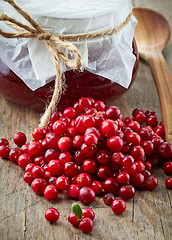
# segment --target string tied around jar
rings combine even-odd
[[[41,128],[46,127],[51,117],[51,115],[55,110],[56,106],[60,100],[60,96],[62,95],[65,84],[65,79],[61,72],[60,65],[60,59],[62,59],[65,64],[70,68],[74,70],[81,68],[81,56],[78,48],[68,40],[73,40],[77,41],[86,39],[90,38],[94,38],[101,37],[107,35],[111,35],[117,32],[127,25],[130,19],[133,14],[132,11],[130,13],[123,23],[117,27],[100,32],[94,33],[90,33],[70,35],[54,35],[51,33],[43,30],[30,15],[23,10],[12,0],[2,0],[5,2],[9,3],[20,15],[24,17],[31,26],[31,27],[16,20],[16,19],[12,18],[5,14],[0,13],[0,21],[2,21],[19,32],[6,32],[0,29],[0,35],[6,38],[34,38],[39,40],[44,41],[49,51],[52,56],[55,66],[56,70],[56,76],[54,89],[52,98],[42,117],[41,116],[39,127]]]

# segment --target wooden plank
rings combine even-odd
[[[168,240],[172,239],[172,220],[171,216],[172,212],[172,191],[166,189],[164,183],[166,177],[161,169],[154,169],[153,174],[159,179],[159,185],[157,189],[152,192],[148,191],[138,191],[134,199],[127,202],[127,210],[123,215],[119,216],[114,215],[110,208],[104,205],[102,198],[97,198],[92,205],[96,213],[95,226],[92,234],[84,234],[79,230],[71,226],[67,221],[67,217],[71,210],[71,206],[74,201],[66,198],[65,194],[59,194],[58,200],[51,203],[46,200],[42,197],[34,194],[30,187],[24,183],[22,178],[23,172],[17,165],[5,160],[0,160],[0,231],[0,240],[22,240],[49,239],[53,240],[60,239],[99,239],[118,240],[143,239]],[[154,110],[157,114],[159,119],[161,119],[160,107],[158,97],[149,67],[145,62],[141,61],[137,78],[131,88],[125,95],[110,103],[117,105],[125,116],[131,115],[133,109],[139,106],[145,110],[150,109]],[[12,147],[12,137],[16,131],[24,131],[27,135],[31,140],[31,132],[39,122],[39,115],[35,112],[26,108],[20,107],[12,103],[5,101],[0,95],[0,137],[5,137],[9,139]],[[140,6],[151,7],[164,13],[168,19],[172,19],[170,8],[171,0],[162,1],[158,0],[154,1],[146,0],[145,1],[137,0],[135,3]],[[51,206],[58,208],[61,215],[59,222],[55,224],[49,224],[44,218],[44,211]],[[172,69],[171,40],[164,53],[170,68]]]

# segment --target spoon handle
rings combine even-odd
[[[148,60],[149,63],[151,68],[152,74],[154,78],[158,92],[160,101],[162,117],[164,124],[166,139],[166,140],[172,144],[172,76],[169,69],[164,57],[161,52],[156,52],[152,53],[149,53]]]

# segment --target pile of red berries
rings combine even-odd
[[[91,98],[82,97],[71,107],[66,108],[63,112],[57,112],[53,113],[47,127],[42,129],[38,128],[34,129],[32,134],[34,139],[30,143],[26,143],[26,137],[24,133],[19,132],[15,134],[13,140],[18,147],[10,150],[6,139],[0,139],[0,157],[7,158],[16,163],[25,171],[23,179],[26,183],[30,184],[34,192],[38,194],[44,194],[46,199],[51,200],[57,198],[59,192],[67,191],[68,197],[74,199],[78,199],[85,204],[91,204],[102,191],[106,194],[112,194],[114,198],[112,202],[112,209],[115,213],[116,204],[121,206],[125,210],[126,205],[114,197],[117,196],[127,201],[135,196],[135,189],[145,189],[152,190],[157,187],[158,181],[155,177],[151,175],[152,167],[159,165],[163,165],[163,170],[168,176],[172,176],[172,163],[170,159],[172,155],[172,145],[164,140],[165,138],[163,123],[159,123],[155,112],[149,110],[145,112],[139,108],[135,109],[132,113],[132,117],[128,117],[124,118],[118,107],[114,106],[108,107],[101,101],[96,101]],[[172,178],[168,178],[165,183],[168,188],[172,190]]]

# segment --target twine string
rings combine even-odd
[[[69,35],[53,35],[49,32],[44,31],[31,17],[31,16],[24,11],[12,0],[2,0],[8,3],[22,16],[26,19],[30,26],[22,23],[13,18],[12,18],[5,14],[0,14],[0,21],[2,21],[19,32],[6,32],[0,29],[0,35],[6,38],[35,38],[39,40],[45,41],[47,48],[51,54],[53,59],[56,70],[56,76],[54,89],[52,98],[50,103],[46,109],[42,117],[41,116],[39,127],[43,128],[47,126],[49,120],[50,120],[52,112],[54,111],[57,103],[58,103],[64,87],[64,83],[61,71],[59,62],[61,58],[66,65],[71,69],[75,70],[81,67],[81,57],[78,48],[68,41],[71,40],[78,41],[89,38],[94,38],[101,37],[107,35],[111,35],[121,30],[125,26],[127,25],[132,15],[132,11],[128,16],[123,23],[119,26],[115,28],[100,32],[96,33],[92,33]]]

